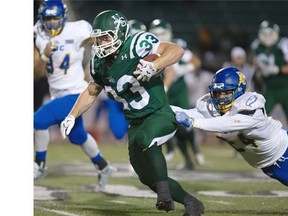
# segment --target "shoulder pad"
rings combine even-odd
[[[264,108],[266,100],[265,99],[262,95],[255,92],[248,92],[243,95],[235,100],[232,107],[231,111],[234,113],[238,113],[242,111],[252,111],[258,109]]]
[[[90,33],[91,33],[93,29],[92,30],[92,25],[88,22],[84,20],[77,20],[79,21],[67,22],[66,22],[65,26],[67,26],[70,30],[74,32],[75,30],[75,34],[84,37],[82,36],[87,37],[89,35],[90,37]]]
[[[154,35],[152,33],[148,32],[140,31],[142,32],[136,33],[136,34],[131,36],[132,38],[130,50],[134,50],[134,55],[135,53],[137,57],[143,58],[149,54],[156,53],[157,50],[160,43],[159,39]],[[146,41],[145,42],[145,43],[142,42]]]
[[[196,105],[196,107],[197,111],[201,113],[206,118],[219,116],[219,114],[210,101],[210,95],[211,94],[207,93],[197,100]]]

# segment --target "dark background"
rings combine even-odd
[[[248,59],[251,63],[250,47],[251,43],[257,36],[259,24],[264,20],[269,20],[277,23],[280,27],[280,36],[286,36],[288,29],[288,1],[206,1],[200,0],[180,1],[127,1],[123,0],[113,1],[69,1],[64,1],[68,7],[69,21],[84,19],[92,24],[96,15],[104,10],[111,9],[117,10],[121,12],[129,19],[137,19],[145,23],[149,31],[149,25],[154,19],[161,18],[171,23],[174,37],[180,37],[187,41],[190,49],[199,56],[202,62],[202,68],[213,73],[220,69],[224,61],[229,61],[230,51],[234,46],[241,46],[248,52]],[[37,20],[37,11],[39,6],[42,1],[34,1],[34,24]]]
[[[205,1],[201,0],[187,1],[125,1],[94,1],[63,1],[70,4],[72,8],[68,9],[76,14],[76,19],[84,19],[91,23],[96,15],[103,10],[112,9],[118,10],[125,14],[128,19],[137,19],[143,21],[148,28],[153,19],[160,18],[164,19],[171,23],[176,37],[181,37],[187,41],[193,46],[197,46],[197,37],[199,30],[203,27],[209,28],[214,37],[219,39],[223,36],[231,36],[233,40],[239,41],[245,45],[257,36],[257,32],[260,22],[266,19],[276,22],[280,27],[283,34],[287,35],[288,19],[288,1]],[[34,1],[34,10],[36,16],[38,7],[42,1]],[[244,37],[243,41],[239,40],[240,36]]]

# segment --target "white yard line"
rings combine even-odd
[[[44,208],[43,207],[35,206],[34,207],[34,208],[45,211],[55,213],[60,215],[71,216],[82,216],[80,215],[71,213],[64,211],[57,210]]]

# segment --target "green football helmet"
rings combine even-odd
[[[147,31],[147,29],[144,23],[138,20],[134,19],[130,20],[128,22],[130,30],[130,34],[133,35],[141,31]]]
[[[117,51],[123,43],[129,36],[129,26],[126,17],[120,12],[113,10],[107,10],[98,14],[95,18],[93,22],[93,30],[91,36],[94,40],[93,49],[98,58],[103,58]],[[105,43],[102,42],[105,41]]]
[[[272,22],[266,20],[261,22],[258,33],[258,37],[260,41],[264,46],[269,47],[273,46],[278,41],[279,37],[279,35],[280,29],[278,25]]]
[[[157,36],[160,40],[161,41],[171,41],[172,39],[172,27],[170,23],[162,19],[154,19],[150,25],[149,31]]]

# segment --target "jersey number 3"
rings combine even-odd
[[[132,76],[128,75],[124,75],[117,81],[117,85],[116,87],[118,92],[121,93],[124,89],[124,85],[128,83],[129,83],[133,86],[130,87],[130,91],[134,94],[140,94],[141,98],[142,99],[137,101],[134,99],[129,102],[127,101],[123,98],[118,95],[117,94],[110,86],[105,86],[105,90],[108,94],[110,93],[114,98],[114,99],[123,104],[123,109],[128,110],[133,109],[137,109],[137,110],[141,109],[146,106],[149,102],[150,95],[148,93],[145,89],[144,87],[140,86],[140,83]]]

